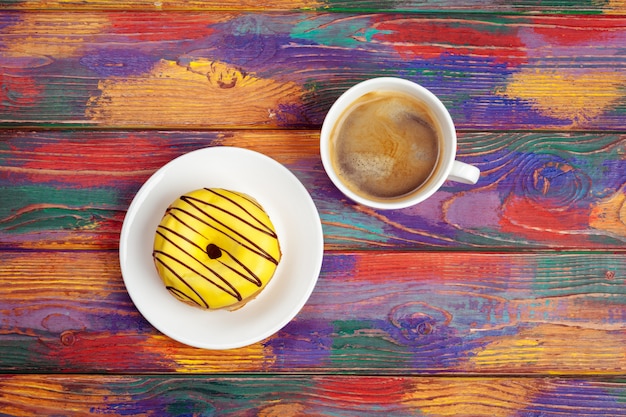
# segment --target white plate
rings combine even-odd
[[[320,271],[323,257],[323,234],[319,214],[307,190],[287,168],[270,158],[254,151],[231,147],[214,147],[194,151],[176,158],[157,171],[140,189],[130,205],[122,227],[120,242],[120,259],[122,274],[128,293],[141,314],[157,329],[172,338],[185,344],[206,349],[226,349],[240,347],[258,342],[274,334],[295,317],[312,293]],[[263,206],[275,226],[282,252],[282,258],[272,280],[257,297],[236,311],[217,310],[207,311],[187,305],[176,299],[166,290],[157,273],[152,258],[154,234],[168,205],[182,194],[202,187],[218,187],[246,193],[254,198]]]

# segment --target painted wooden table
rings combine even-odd
[[[622,1],[405,1],[265,0],[194,1],[18,0],[0,4],[0,414],[4,416],[83,415],[226,416],[465,416],[626,416],[626,4]],[[189,151],[218,144],[258,150],[288,167],[310,191],[322,219],[326,243],[319,283],[302,311],[276,335],[248,347],[221,352],[187,347],[159,333],[137,311],[124,287],[118,260],[119,234],[128,205],[144,181],[163,164]],[[375,76],[397,76],[417,81],[434,91],[449,108],[459,132],[458,159],[478,166],[483,173],[476,186],[448,183],[428,201],[409,209],[385,212],[369,209],[346,200],[325,175],[319,157],[319,127],[332,102],[353,83]]]

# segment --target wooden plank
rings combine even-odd
[[[544,417],[569,415],[575,409],[577,416],[626,416],[626,383],[622,380],[601,379],[519,378],[463,378],[375,377],[351,376],[263,376],[222,377],[106,376],[15,375],[2,375],[0,379],[0,410],[3,416],[18,416],[23,417],[47,415],[79,416],[90,414],[129,416],[195,415],[200,416],[311,416],[342,415],[376,416],[382,413],[388,416],[456,416],[495,417],[515,415],[540,415]]]
[[[600,129],[625,130],[626,99],[623,91],[626,58],[621,51],[626,40],[626,21],[625,17],[461,15],[451,19],[444,15],[291,13],[195,12],[5,12],[0,14],[0,83],[0,124],[35,126],[176,127],[217,128],[242,127],[319,127],[330,104],[348,87],[361,80],[377,76],[399,76],[417,81],[434,91],[449,108],[459,129]]]
[[[115,251],[0,251],[0,287],[4,289],[0,304],[0,372],[129,373],[239,373],[292,372],[390,374],[623,375],[626,371],[626,259],[623,254],[496,253],[432,252],[326,252],[318,285],[302,311],[279,333],[263,341],[241,349],[210,351],[187,347],[157,332],[136,310],[124,288]]]
[[[555,0],[548,2],[527,1],[521,0],[505,2],[490,1],[428,0],[385,1],[379,0],[301,0],[297,1],[279,0],[265,0],[261,1],[243,0],[168,0],[157,1],[141,0],[111,1],[107,0],[24,0],[1,3],[0,9],[9,10],[71,10],[124,10],[135,11],[139,10],[154,11],[213,11],[236,10],[240,11],[297,10],[343,11],[358,12],[394,12],[417,13],[443,12],[448,13],[512,13],[535,14],[541,13],[552,14],[624,14],[624,2],[617,0],[601,2],[589,0]]]
[[[409,209],[393,211],[374,211],[347,201],[332,184],[323,170],[319,157],[319,131],[184,131],[170,132],[148,131],[16,131],[2,130],[0,137],[0,248],[77,248],[116,249],[122,222],[127,208],[138,189],[158,168],[177,156],[207,146],[237,146],[259,151],[286,165],[302,182],[312,195],[322,218],[327,249],[432,249],[453,248],[476,249],[594,249],[623,250],[626,239],[626,219],[623,214],[626,200],[626,162],[624,155],[626,136],[622,134],[525,132],[501,133],[477,132],[460,134],[458,159],[477,165],[483,172],[476,186],[448,183],[428,201]]]

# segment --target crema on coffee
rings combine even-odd
[[[344,184],[354,192],[370,199],[387,200],[401,197],[418,189],[426,183],[438,164],[441,135],[434,119],[424,104],[410,95],[393,91],[378,91],[368,93],[355,100],[341,115],[331,133],[330,157],[333,167]]]

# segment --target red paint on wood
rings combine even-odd
[[[499,277],[509,275],[507,268],[515,268],[519,266],[510,259],[508,264],[494,262],[493,256],[477,256],[471,253],[442,253],[438,256],[430,256],[416,257],[412,252],[394,253],[379,253],[371,252],[364,256],[355,257],[355,273],[351,276],[351,280],[360,280],[382,285],[387,281],[416,283],[421,282],[431,283],[435,280],[440,283],[457,280],[458,275],[453,270],[459,268],[463,270],[465,275],[470,276]]]
[[[374,377],[358,378],[346,385],[344,378],[330,378],[322,380],[317,388],[323,391],[325,397],[338,405],[343,404],[351,404],[358,398],[359,404],[380,405],[400,404],[406,392],[410,390],[411,386],[409,380],[398,378]]]
[[[580,245],[582,241],[586,240],[584,233],[588,228],[590,209],[586,208],[569,207],[566,211],[562,209],[562,204],[551,205],[548,198],[541,204],[525,198],[513,196],[506,200],[503,206],[503,213],[500,223],[502,232],[525,236],[526,238],[538,241],[545,241],[548,234],[552,237],[548,240],[553,243],[572,245]]]
[[[32,106],[36,104],[41,100],[43,88],[35,82],[33,78],[10,73],[0,67],[0,108],[4,111],[17,111],[26,107]]]
[[[555,17],[543,17],[534,19],[533,26],[533,33],[543,36],[546,44],[572,46],[578,44],[586,44],[601,45],[613,37],[622,36],[623,32],[626,28],[626,19],[622,18],[604,17],[592,16],[594,17],[573,17],[566,19]]]
[[[198,39],[213,34],[215,30],[211,25],[218,23],[210,14],[192,15],[184,13],[153,13],[139,14],[117,13],[107,13],[107,16],[111,22],[111,33],[126,35],[135,39],[143,41],[160,41],[188,39]],[[193,30],[190,30],[189,18],[198,20],[197,24],[193,25]]]
[[[175,368],[174,362],[170,361],[167,355],[168,351],[160,339],[154,348],[151,336],[137,334],[121,334],[74,332],[63,332],[60,336],[59,346],[48,354],[51,359],[57,361],[63,368],[80,369],[121,369],[137,365],[137,360],[141,357],[142,367],[155,371],[168,371]]]
[[[31,169],[33,182],[42,183],[56,181],[66,184],[76,184],[82,187],[94,187],[117,184],[123,179],[129,180],[133,182],[146,180],[152,173],[171,160],[180,155],[181,151],[171,150],[159,139],[144,135],[136,135],[130,134],[123,140],[117,141],[103,140],[102,138],[80,137],[67,141],[55,141],[42,144],[34,148],[30,160],[21,167]]]
[[[521,40],[517,37],[517,32],[509,27],[491,32],[485,30],[484,26],[475,29],[468,25],[461,26],[447,21],[430,20],[426,21],[419,19],[411,20],[405,19],[387,20],[382,18],[374,27],[380,32],[375,36],[376,40],[392,43],[395,49],[401,54],[414,57],[433,58],[446,54],[479,56],[492,58],[497,62],[516,64],[525,62],[526,55]]]

